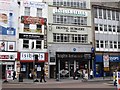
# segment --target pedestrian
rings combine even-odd
[[[45,74],[44,67],[41,71],[40,83],[41,81],[42,83],[42,78],[44,81],[45,82],[46,82],[45,78]]]
[[[16,73],[17,72],[13,71],[13,81],[15,79]]]
[[[90,73],[90,79],[93,79],[93,70],[91,68]]]

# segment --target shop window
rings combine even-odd
[[[23,48],[29,48],[29,40],[23,40]]]

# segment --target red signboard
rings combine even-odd
[[[0,55],[0,59],[9,59],[9,55]]]
[[[21,16],[21,23],[28,24],[37,24],[44,25],[46,23],[46,19],[45,18],[37,17],[25,16]]]

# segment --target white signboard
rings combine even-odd
[[[38,55],[38,60],[45,60],[45,54],[43,53],[20,53],[20,60],[35,60],[34,55]]]
[[[40,8],[44,8],[45,6],[45,4],[40,2],[31,1],[27,0],[26,0],[23,2],[23,6],[28,7]]]
[[[13,71],[11,70],[7,70],[6,72],[7,76],[7,80],[9,80],[13,79],[12,75],[13,77]]]
[[[103,58],[104,67],[109,67],[109,56],[108,55],[104,55]]]
[[[10,60],[15,61],[15,60],[17,57],[17,52],[1,52],[0,55],[0,60]]]
[[[59,8],[61,9],[53,9],[53,14],[58,14],[71,15],[79,16],[83,17],[87,17],[88,15],[86,14],[89,14],[85,11],[81,10],[67,9],[63,9]]]

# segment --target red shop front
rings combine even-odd
[[[20,72],[23,76],[23,78],[25,78],[29,79],[30,78],[29,75],[33,69],[36,69],[37,73],[37,78],[40,78],[41,71],[41,67],[42,69],[44,67],[46,70],[48,59],[48,53],[44,52],[39,52],[41,53],[37,52],[29,52],[31,53],[27,52],[18,52],[18,55],[20,63]],[[38,55],[37,59],[38,57],[38,59],[39,60],[35,61],[35,55]]]

